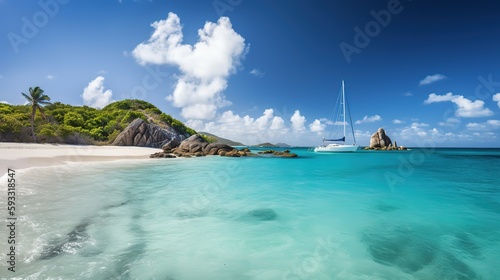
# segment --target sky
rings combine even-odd
[[[29,87],[40,86],[54,102],[102,108],[111,102],[131,98],[146,100],[196,130],[208,132],[250,145],[265,142],[307,146],[320,145],[323,137],[338,137],[332,134],[339,127],[331,115],[343,78],[357,143],[368,146],[370,137],[380,126],[400,145],[410,146],[469,147],[500,147],[500,2],[491,0],[467,1],[356,0],[350,1],[318,0],[314,1],[298,0],[149,0],[86,0],[0,0],[0,103],[25,104],[21,92],[28,92]]]

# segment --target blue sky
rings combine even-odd
[[[358,143],[367,146],[371,134],[382,126],[398,144],[410,146],[500,147],[500,36],[500,5],[495,1],[342,1],[320,0],[316,1],[222,0],[209,1],[53,0],[27,1],[0,0],[0,102],[23,104],[22,93],[32,86],[41,86],[54,102],[101,107],[114,100],[137,98],[146,100],[198,130],[210,132],[248,144],[264,142],[284,142],[296,145],[318,145],[324,136],[335,137],[329,133],[335,128],[328,119],[340,88],[341,80],[345,81]]]

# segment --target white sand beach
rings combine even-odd
[[[8,168],[16,170],[32,167],[58,165],[68,162],[108,161],[126,159],[148,159],[150,154],[161,151],[161,149],[155,148],[134,147],[112,146],[67,145],[59,144],[45,144],[23,143],[6,143],[0,143],[0,176],[6,173]]]

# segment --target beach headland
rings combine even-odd
[[[155,148],[124,146],[103,146],[81,145],[47,144],[23,143],[18,143],[0,142],[0,177],[6,173],[8,168],[17,170],[31,167],[60,165],[69,162],[82,162],[105,161],[109,161],[127,159],[148,159],[151,154],[162,150]]]

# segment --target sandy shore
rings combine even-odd
[[[8,167],[17,170],[30,167],[42,166],[59,165],[68,162],[110,161],[124,159],[147,159],[152,154],[162,149],[135,147],[109,146],[93,146],[73,145],[51,144],[10,143],[0,142],[0,177],[7,173]]]

